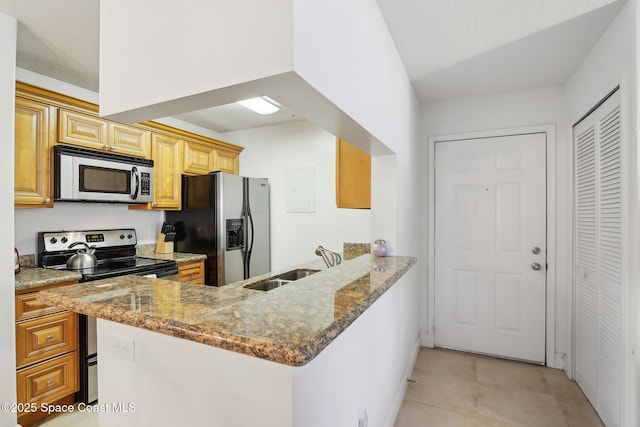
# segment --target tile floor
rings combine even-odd
[[[47,419],[39,422],[32,425],[32,427],[98,427],[98,414],[85,411],[86,412],[77,412],[62,414],[57,414],[47,418]]]
[[[530,427],[595,427],[604,426],[576,383],[568,380],[561,370],[448,350],[421,348],[411,379],[417,382],[408,384],[406,395],[394,427],[489,427],[525,426]],[[40,427],[98,427],[97,413],[74,413],[55,416],[36,426]]]
[[[576,383],[568,380],[563,371],[529,364],[440,349],[421,348],[411,379],[417,382],[409,382],[404,401],[394,427],[426,427],[475,426],[580,427],[603,426],[598,416]]]

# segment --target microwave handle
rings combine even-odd
[[[134,166],[131,171],[132,176],[132,180],[134,180],[135,184],[132,188],[131,199],[136,200],[137,199],[140,185],[140,175],[138,170],[136,166]]]

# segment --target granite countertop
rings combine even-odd
[[[36,290],[40,287],[69,281],[80,280],[82,276],[78,273],[69,271],[41,268],[33,266],[33,260],[28,263],[23,261],[23,257],[21,255],[21,271],[15,277],[15,292],[22,292],[28,290]],[[183,253],[173,253],[163,254],[155,253],[155,245],[145,245],[150,247],[150,250],[143,245],[142,251],[138,251],[137,256],[150,258],[176,260],[177,264],[207,259],[207,256],[203,254]]]
[[[83,277],[79,273],[70,271],[56,270],[34,267],[23,267],[19,273],[15,275],[15,291],[20,292],[30,290],[36,290],[41,287],[70,281],[76,281]]]
[[[155,251],[156,245],[152,244],[145,244],[136,246],[136,255],[140,257],[145,257],[149,258],[162,259],[175,260],[178,264],[183,263],[196,261],[203,260],[207,258],[207,256],[203,254],[187,253],[178,252],[168,253],[156,253]]]
[[[366,254],[327,270],[320,259],[295,267],[317,269],[321,271],[267,292],[243,288],[247,284],[262,281],[280,273],[276,272],[220,287],[202,286],[136,276],[124,276],[41,291],[38,298],[43,302],[77,312],[257,357],[292,366],[304,365],[314,358],[415,264],[416,259],[412,257],[390,257],[380,258]]]

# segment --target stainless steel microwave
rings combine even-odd
[[[55,145],[54,150],[54,200],[59,201],[92,202],[123,203],[131,204],[152,202],[153,196],[153,160],[60,145]]]

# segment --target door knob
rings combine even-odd
[[[541,251],[542,250],[538,247],[536,246],[532,248],[532,253],[535,254],[539,254]]]
[[[537,270],[535,271],[541,270],[541,265],[539,263],[535,262],[531,264],[532,271],[533,270]]]

